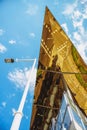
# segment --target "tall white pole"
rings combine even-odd
[[[15,114],[15,116],[13,120],[12,125],[10,129],[11,130],[19,130],[20,125],[22,118],[23,114],[23,110],[26,99],[30,85],[31,80],[33,71],[36,63],[36,59],[34,59],[34,62],[30,73],[29,74],[29,78],[25,87],[25,89],[20,103],[19,106],[18,110]]]

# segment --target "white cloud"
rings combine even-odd
[[[75,40],[77,41],[81,41],[81,36],[78,32],[74,32],[73,35]]]
[[[65,7],[64,11],[61,13],[66,16],[68,17],[66,18],[71,18],[72,20],[73,22],[73,20],[78,21],[76,20],[81,20],[82,15],[83,15],[81,11],[79,11],[78,4],[81,3],[77,0],[73,3],[71,4],[66,4]]]
[[[82,27],[83,19],[79,21],[75,20],[71,21],[73,22],[73,25],[75,28]]]
[[[28,7],[28,8],[26,12],[26,13],[30,15],[34,15],[37,14],[38,10],[39,9],[37,5],[30,4]]]
[[[79,7],[80,2],[77,0],[76,1],[74,4],[67,4],[65,7],[65,11],[64,9],[63,13],[67,18],[71,18],[72,22],[74,28],[79,29],[79,28],[82,29],[83,27],[83,22],[85,18],[86,20],[87,16],[87,6],[85,4],[82,6],[83,10],[82,11]],[[81,29],[80,31],[82,31]],[[85,1],[86,0],[84,0],[84,1]],[[78,31],[78,30],[77,29],[77,31]]]
[[[76,20],[81,19],[82,15],[82,13],[78,10],[76,8],[74,12],[73,10],[72,18]]]
[[[15,44],[17,42],[14,40],[9,40],[10,45],[11,44]]]
[[[83,4],[87,3],[87,0],[81,0],[80,2]]]
[[[16,109],[14,108],[12,108],[12,115],[14,116],[16,112]]]
[[[73,14],[74,11],[76,6],[76,3],[72,4],[67,4],[66,3],[65,8],[63,12],[64,15],[69,15]]]
[[[8,79],[15,83],[16,87],[21,89],[25,89],[23,88],[25,87],[28,80],[29,76],[31,76],[31,75],[29,75],[31,72],[30,73],[31,69],[28,70],[28,68],[23,68],[25,69],[16,69],[12,72],[9,72],[8,75]],[[33,91],[34,89],[34,85],[36,78],[36,68],[35,68],[32,74],[32,75],[30,85],[30,89],[28,90]]]
[[[0,29],[0,36],[2,36],[5,31],[2,29]]]
[[[65,11],[64,9],[63,14],[68,18],[66,19],[70,19],[72,23],[71,23],[73,26],[72,32],[71,34],[71,38],[73,42],[74,40],[74,43],[77,48],[77,49],[84,60],[85,61],[87,61],[87,56],[85,52],[87,51],[87,37],[86,22],[84,25],[84,21],[87,21],[84,19],[87,19],[87,3],[86,5],[87,0],[84,0],[80,1],[76,0],[76,2],[74,2],[74,4],[69,5],[68,3],[65,7]]]
[[[0,43],[0,52],[3,53],[7,51],[7,49],[4,45]]]
[[[83,21],[83,16],[82,11],[81,13],[78,9],[77,11],[77,7],[73,13],[72,15],[71,13],[71,17],[74,28],[77,28],[82,27]]]
[[[83,33],[79,31],[78,32],[74,32],[73,35],[74,42],[77,48],[77,49],[82,57],[87,64],[87,56],[85,52],[87,51],[87,32],[83,31],[85,32]]]
[[[35,33],[32,32],[28,35],[33,38],[35,37]]]
[[[2,102],[2,106],[5,107],[6,107],[7,102],[6,104],[6,102]]]
[[[87,18],[87,2],[85,5],[84,3],[83,13],[83,17],[84,19]]]
[[[65,23],[61,25],[64,29],[67,34],[68,34],[68,28],[66,23]]]
[[[81,44],[78,46],[77,47],[78,50],[85,62],[87,63],[87,57],[85,53],[85,49],[87,48],[87,43],[85,44]]]

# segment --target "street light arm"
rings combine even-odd
[[[34,61],[36,59],[15,59],[15,62],[27,62]]]
[[[15,59],[11,58],[8,58],[4,59],[5,63],[9,63],[20,62],[28,62],[36,60],[34,59]]]

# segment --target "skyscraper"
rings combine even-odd
[[[34,97],[34,101],[32,110],[31,125],[31,130],[47,130],[51,129],[52,119],[54,119],[58,116],[58,112],[60,114],[61,105],[63,100],[63,96],[67,98],[67,96],[64,96],[65,91],[67,94],[69,90],[73,98],[73,102],[75,103],[79,110],[82,116],[80,117],[81,119],[83,115],[85,119],[86,115],[87,117],[87,66],[84,62],[74,46],[69,38],[63,30],[50,11],[46,6],[45,16],[44,19],[42,37],[40,51],[38,66],[37,76],[35,88]],[[66,106],[63,108],[66,109]]]

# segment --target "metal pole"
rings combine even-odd
[[[15,62],[25,62],[34,61],[36,59],[15,59]]]
[[[32,76],[31,78],[32,74],[32,73],[34,69],[36,63],[36,59],[33,59],[34,61],[31,71],[29,74],[29,78],[27,84],[26,84],[24,92],[20,103],[19,106],[18,110],[15,114],[15,116],[13,120],[12,125],[10,129],[11,130],[19,130],[20,125],[23,114],[23,110],[26,99],[30,85],[30,83]]]

